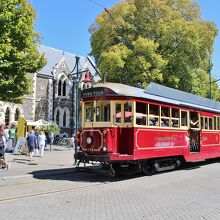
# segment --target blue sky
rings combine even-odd
[[[102,7],[92,2],[93,0],[35,0],[31,0],[33,6],[37,13],[36,29],[40,34],[42,38],[42,44],[65,51],[79,55],[84,56],[88,55],[91,51],[90,46],[90,35],[88,31],[88,27],[95,21],[96,16],[103,11]],[[206,20],[212,21],[216,23],[218,29],[220,29],[220,15],[219,11],[220,5],[220,0],[194,0],[199,3],[201,7],[202,17]],[[220,30],[215,43],[215,48],[213,56],[213,61],[214,65],[212,71],[212,75],[219,79],[220,77]],[[112,6],[121,0],[94,0],[94,1],[108,8]]]

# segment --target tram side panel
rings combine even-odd
[[[152,158],[166,157],[173,156],[179,156],[184,155],[184,151],[189,151],[189,144],[188,131],[184,130],[179,130],[179,131],[160,129],[162,130],[154,129],[135,128],[134,131],[134,146],[135,144],[134,156],[136,160]]]
[[[205,159],[209,158],[213,158],[220,157],[220,133],[217,131],[209,132],[205,131],[201,131],[201,139],[200,141],[201,147],[200,147],[202,155],[203,155]]]

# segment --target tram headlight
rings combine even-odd
[[[77,150],[80,150],[80,146],[77,146]]]
[[[105,147],[103,147],[103,151],[106,151],[108,149]]]
[[[87,144],[91,144],[92,142],[92,138],[91,137],[87,137],[86,142],[87,140]]]

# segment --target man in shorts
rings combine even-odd
[[[33,161],[33,156],[35,148],[37,145],[37,138],[35,134],[34,130],[30,130],[32,131],[28,134],[27,139],[27,144],[29,152],[30,161]]]

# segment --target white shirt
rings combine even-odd
[[[46,137],[44,134],[42,135],[38,135],[38,139],[37,140],[39,145],[44,146],[45,145]]]

